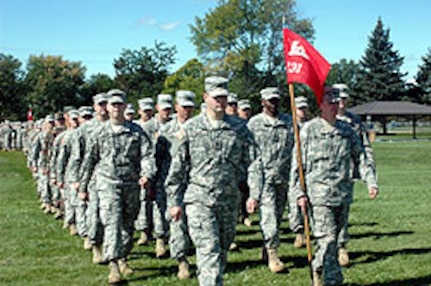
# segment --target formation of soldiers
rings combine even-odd
[[[288,205],[290,228],[296,233],[294,247],[305,247],[304,229],[302,215],[307,207],[311,216],[316,249],[313,261],[313,285],[339,285],[343,280],[340,266],[348,266],[348,215],[353,193],[353,181],[359,177],[367,183],[372,199],[378,194],[375,166],[371,147],[364,126],[356,116],[345,111],[348,94],[345,85],[336,85],[326,90],[320,107],[322,114],[307,122],[307,99],[302,96],[295,98],[297,121],[301,131],[300,140],[307,193],[301,188],[292,116],[279,111],[282,96],[277,87],[268,87],[261,90],[262,113],[251,116],[251,107],[248,99],[240,100],[227,89],[228,79],[213,76],[205,79],[204,102],[198,115],[194,116],[195,94],[187,90],[178,90],[175,95],[159,94],[155,105],[151,96],[138,101],[139,119],[134,120],[135,112],[133,105],[127,104],[126,95],[123,91],[116,89],[93,96],[93,106],[69,107],[26,126],[17,125],[14,132],[8,122],[2,129],[3,149],[22,148],[27,155],[27,163],[37,181],[37,191],[43,211],[63,220],[63,228],[83,239],[83,247],[92,251],[92,263],[109,265],[108,283],[119,283],[126,276],[134,273],[126,260],[134,245],[133,236],[135,231],[139,232],[138,245],[148,244],[151,239],[155,239],[155,253],[158,258],[166,256],[168,243],[170,256],[178,262],[178,279],[188,279],[190,275],[188,256],[192,247],[196,249],[199,285],[222,285],[228,251],[238,247],[235,243],[236,226],[239,220],[250,227],[251,221],[247,214],[259,211],[262,240],[262,256],[272,273],[284,272],[285,266],[276,252],[280,245],[280,226],[284,212]]]

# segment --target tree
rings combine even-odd
[[[0,122],[5,119],[14,120],[25,120],[27,109],[24,99],[24,95],[25,91],[23,81],[24,72],[20,69],[22,64],[19,60],[10,55],[0,53]]]
[[[26,99],[32,104],[34,117],[42,117],[49,113],[53,113],[61,109],[67,105],[79,106],[82,101],[79,95],[79,91],[80,87],[84,82],[86,68],[82,66],[81,62],[72,62],[62,59],[62,56],[43,55],[37,56],[31,55],[29,59],[27,67],[28,72],[25,81],[30,89]]]
[[[92,105],[92,97],[96,94],[102,92],[107,92],[107,91],[116,87],[114,80],[109,77],[109,75],[99,73],[93,75],[85,82],[81,88],[80,94],[83,99],[83,104],[88,105]]]
[[[401,100],[404,94],[404,82],[403,78],[406,74],[401,73],[400,69],[403,63],[404,57],[399,56],[399,52],[393,49],[393,44],[390,40],[390,30],[383,27],[382,20],[379,18],[376,26],[369,39],[368,45],[364,55],[359,62],[360,68],[358,76],[358,82],[353,88],[354,93],[358,95],[358,101],[363,102],[378,100]]]
[[[331,85],[337,83],[344,83],[350,88],[354,87],[357,83],[357,79],[360,68],[358,64],[352,60],[342,59],[340,61],[331,65],[331,69],[326,80],[326,85]],[[349,101],[351,105],[355,105],[361,102],[354,90],[350,90],[349,93],[351,99]]]
[[[154,48],[149,48],[143,47],[139,50],[132,50],[124,49],[119,58],[114,60],[114,66],[116,74],[115,81],[119,88],[123,89],[127,93],[128,101],[131,103],[142,97],[154,96],[161,92],[163,88],[163,84],[169,72],[168,72],[170,65],[175,63],[174,57],[176,53],[176,47],[167,47],[165,43],[156,43]]]
[[[205,73],[203,64],[196,59],[190,59],[185,65],[181,67],[175,72],[171,75],[167,76],[164,84],[163,93],[168,93],[174,95],[177,90],[189,90],[195,92],[196,96],[195,101],[196,106],[199,106],[202,101],[202,97],[204,90],[204,85]]]
[[[266,86],[276,86],[285,87],[285,69],[282,37],[283,19],[289,28],[309,39],[314,33],[310,19],[299,19],[295,10],[295,0],[227,0],[219,2],[218,7],[208,13],[203,18],[195,17],[195,24],[190,26],[192,36],[191,40],[196,47],[198,55],[202,58],[204,64],[209,67],[210,72],[226,76],[231,79],[230,88],[233,92],[237,93],[240,98],[250,98],[255,109],[260,106],[259,90]]]
[[[417,85],[418,89],[416,94],[417,94],[419,98],[419,103],[426,104],[431,104],[431,49],[428,49],[428,53],[424,56],[421,58],[422,62],[423,63],[419,65],[419,69],[417,74],[415,78]]]

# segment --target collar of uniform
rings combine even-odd
[[[215,128],[212,126],[207,115],[205,113],[205,115],[201,117],[203,117],[203,125],[205,129],[210,130],[228,129],[229,129],[229,124],[226,122],[227,120],[228,115],[225,114],[223,119],[221,121],[219,126]]]

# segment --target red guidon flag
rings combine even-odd
[[[305,84],[312,89],[316,96],[318,105],[321,103],[324,90],[324,83],[331,66],[319,53],[313,46],[302,37],[288,29],[284,28],[283,30],[284,38],[284,48],[286,65],[287,79],[288,84],[296,82]]]
[[[27,116],[27,120],[29,121],[33,121],[32,109],[30,105],[28,108]]]

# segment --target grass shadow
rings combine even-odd
[[[367,232],[354,234],[350,234],[350,238],[355,239],[357,239],[369,237],[374,237],[375,240],[380,239],[384,237],[394,237],[402,235],[407,235],[414,234],[414,232],[412,231],[395,231],[391,232]]]
[[[350,252],[349,257],[350,255],[351,261],[351,266],[358,264],[370,263],[387,258],[392,256],[399,255],[417,255],[426,254],[431,252],[431,247],[427,248],[411,248],[401,249],[389,251],[370,251],[354,252]],[[362,258],[363,257],[367,257],[362,261],[354,261]],[[409,284],[404,284],[407,285]]]
[[[361,284],[350,283],[346,285],[353,286],[395,286],[406,285],[423,286],[427,286],[431,285],[431,275],[426,275],[428,276],[419,277],[404,279],[389,281],[382,283]]]

